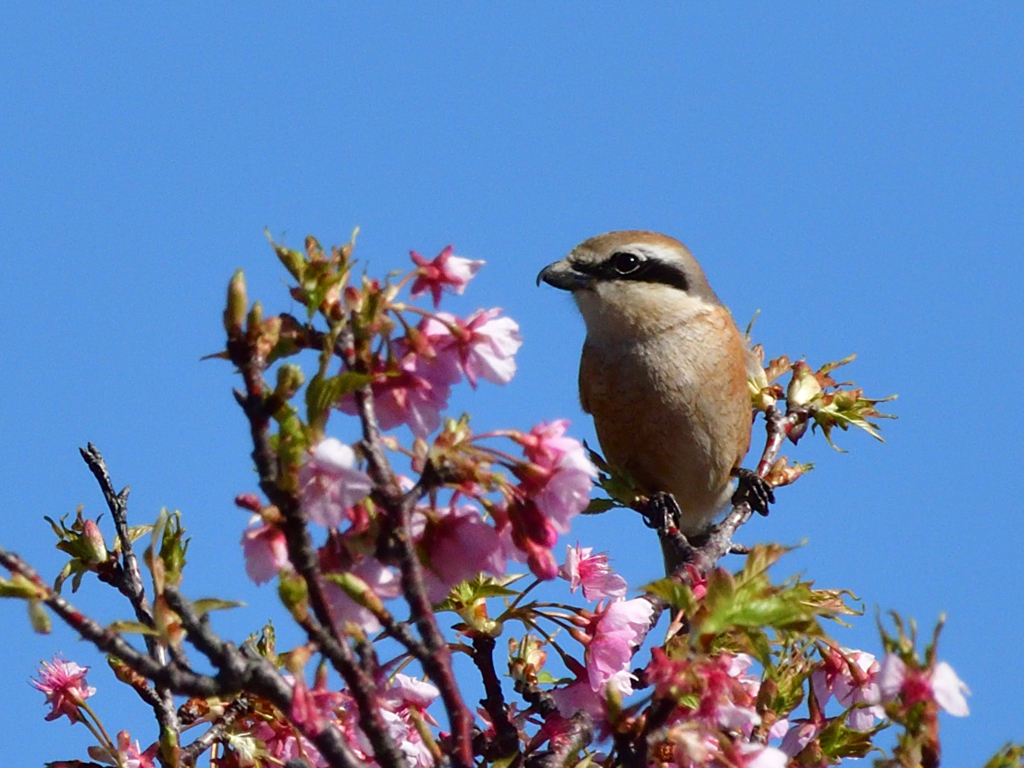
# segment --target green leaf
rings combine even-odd
[[[754,546],[747,556],[744,566],[738,578],[742,580],[748,580],[762,575],[784,555],[791,551],[794,547],[789,547],[779,544],[759,544]]]
[[[646,585],[641,589],[647,593],[659,597],[664,600],[675,609],[682,610],[688,616],[694,615],[698,607],[698,603],[691,588],[670,578],[664,578]]]
[[[307,387],[305,395],[307,410],[307,420],[313,422],[313,414],[319,414],[331,407],[344,396],[370,383],[371,379],[370,375],[353,372],[345,372],[332,377],[324,377],[318,374],[311,379]]]
[[[1015,743],[1007,743],[987,762],[983,768],[1024,768],[1024,745]]]
[[[52,629],[52,623],[44,604],[39,600],[30,600],[28,603],[28,612],[31,625],[34,631],[39,634],[49,634]]]
[[[159,636],[159,633],[154,629],[140,622],[130,621],[126,620],[124,621],[116,621],[108,625],[107,629],[112,632],[123,634],[137,634],[151,636]]]
[[[620,502],[609,498],[592,498],[585,509],[580,513],[586,515],[592,515],[604,513],[611,509],[623,506]]]
[[[548,671],[541,669],[536,674],[537,683],[548,684],[555,684],[559,680]]]
[[[245,603],[237,601],[233,601],[214,598],[204,598],[194,601],[193,605],[197,613],[201,616],[215,610],[224,610],[242,607],[245,607]]]

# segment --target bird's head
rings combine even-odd
[[[608,339],[634,335],[638,332],[657,332],[722,304],[710,286],[702,269],[685,245],[673,238],[653,232],[630,230],[605,233],[589,239],[577,246],[563,259],[546,266],[536,279],[572,293],[587,325],[588,335]]]

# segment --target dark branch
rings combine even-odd
[[[139,621],[150,628],[155,627],[152,609],[147,599],[137,556],[134,552],[127,517],[127,500],[130,490],[127,485],[119,492],[115,492],[106,464],[99,450],[91,443],[84,449],[80,449],[80,453],[99,484],[112,517],[121,553],[121,569],[114,583],[118,590],[128,598]],[[146,696],[138,689],[140,695],[153,709],[162,731],[180,735],[181,725],[177,716],[172,692],[158,685],[151,698]],[[160,664],[166,663],[166,649],[148,634],[144,639],[149,655]],[[183,656],[175,660],[183,666],[188,666]]]

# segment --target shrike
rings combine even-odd
[[[679,507],[678,530],[687,535],[701,532],[733,496],[733,478],[746,471],[739,467],[750,446],[752,413],[747,384],[748,367],[755,364],[731,315],[710,287],[701,267],[681,241],[648,231],[619,231],[598,235],[576,246],[567,257],[544,268],[537,279],[571,292],[587,326],[579,372],[579,391],[582,408],[593,417],[601,448],[610,466],[629,475],[640,490],[649,494],[671,493]]]

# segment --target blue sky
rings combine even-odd
[[[130,484],[133,520],[151,522],[161,506],[181,509],[190,530],[193,595],[211,591],[252,605],[219,624],[239,638],[262,622],[274,597],[245,582],[237,540],[246,519],[230,500],[254,488],[243,421],[232,400],[230,367],[198,358],[220,348],[223,290],[234,268],[245,267],[251,292],[273,311],[293,310],[262,228],[294,246],[308,233],[339,244],[359,225],[358,255],[379,273],[406,266],[409,248],[432,256],[446,244],[488,263],[454,311],[500,305],[521,324],[524,342],[514,383],[454,397],[452,409],[469,408],[480,429],[568,416],[578,436],[594,436],[575,399],[575,370],[584,331],[567,296],[532,283],[538,270],[593,233],[624,228],[663,230],[689,244],[741,326],[760,308],[755,334],[771,354],[806,355],[812,365],[858,352],[847,374],[878,395],[899,393],[884,446],[863,435],[838,435],[846,456],[810,439],[789,454],[818,468],[780,498],[774,513],[741,531],[741,541],[808,542],[782,562],[779,577],[799,572],[824,587],[850,588],[863,598],[868,614],[840,638],[851,645],[877,651],[874,611],[894,608],[930,627],[941,611],[949,616],[940,651],[973,689],[971,718],[943,720],[947,765],[979,765],[1006,739],[1021,738],[1022,528],[1017,476],[1022,444],[1018,411],[1024,227],[1024,5],[739,3],[723,10],[704,4],[382,3],[361,10],[325,4],[179,5],[9,3],[0,8],[0,211],[6,256],[0,261],[0,353],[2,357],[0,540],[52,575],[62,562],[42,516],[102,512],[102,500],[76,449],[91,440],[106,454],[116,485]],[[1,669],[4,763],[23,766],[83,755],[85,729],[43,722],[42,696],[26,684],[38,661],[58,651],[93,668],[97,705],[111,727],[150,741],[150,719],[103,671],[103,660],[60,627],[46,639],[31,636],[20,605],[0,605],[6,651]],[[609,552],[632,585],[655,577],[660,563],[655,540],[626,513],[581,521],[571,538]],[[106,622],[127,613],[90,584],[74,600]]]

